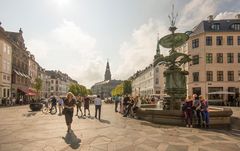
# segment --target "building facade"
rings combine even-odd
[[[29,91],[28,89],[30,85],[30,78],[28,74],[29,72],[28,56],[28,52],[26,50],[27,48],[25,47],[24,40],[22,35],[23,33],[21,29],[20,28],[19,32],[7,32],[5,33],[9,36],[8,37],[12,42],[12,90],[12,95],[13,97],[17,97],[17,100],[19,100],[19,98],[24,98],[22,99],[27,100],[27,96]]]
[[[165,69],[164,65],[159,64],[154,67],[153,64],[151,64],[143,70],[141,71],[137,71],[130,79],[132,82],[132,95],[135,96],[142,96],[147,97],[152,95],[156,95],[160,96],[160,99],[163,99],[164,94],[165,80],[163,73],[165,70]],[[157,41],[157,45],[156,54],[153,61],[156,59],[160,59],[164,56],[160,54],[160,49]]]
[[[12,70],[12,45],[10,40],[8,39],[6,34],[4,30],[0,24],[0,99],[2,98],[6,98],[11,97],[11,88]]]
[[[209,94],[209,93],[219,91],[233,92],[239,95],[240,81],[240,15],[237,15],[236,19],[217,20],[213,20],[213,16],[209,16],[209,20],[204,20],[198,25],[194,28],[187,43],[187,53],[192,56],[192,61],[188,65],[189,76],[188,77],[188,95],[196,94],[200,94],[209,99],[214,99],[229,100],[233,99],[234,95]]]
[[[74,80],[66,74],[59,71],[57,71],[47,70],[46,73],[48,75],[49,79],[50,86],[49,84],[50,90],[50,95],[55,95],[59,96],[63,95],[65,96],[69,89],[69,86],[74,83],[76,83],[78,82]]]
[[[118,85],[122,83],[122,81],[120,80],[112,80],[111,77],[111,73],[110,68],[108,60],[107,63],[106,68],[104,76],[104,81],[99,82],[95,84],[91,87],[91,90],[94,95],[100,95],[101,98],[104,98],[111,97],[111,91]]]
[[[39,77],[42,81],[42,88],[39,93],[40,97],[43,98],[47,98],[51,96],[50,91],[50,76],[46,73],[45,69],[44,69],[40,66],[38,66],[38,79]]]

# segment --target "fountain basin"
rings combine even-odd
[[[184,115],[182,111],[178,110],[163,110],[160,108],[155,108],[154,105],[142,105],[136,113],[137,118],[140,119],[159,124],[163,124],[181,126],[185,126]],[[233,113],[231,109],[229,108],[220,108],[210,107],[209,115],[210,119],[209,121],[211,129],[212,128],[230,128],[231,124],[231,122],[230,118]],[[197,121],[194,117],[193,120],[193,124],[195,127],[197,123],[195,122]]]

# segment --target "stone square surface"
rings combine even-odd
[[[80,118],[74,116],[72,125],[73,133],[67,135],[64,115],[62,116],[47,114],[46,115],[41,112],[31,112],[28,106],[20,106],[5,108],[0,108],[0,138],[0,151],[69,151],[73,150],[90,151],[162,151],[215,151],[219,150],[230,151],[240,151],[240,140],[238,135],[234,135],[232,131],[220,130],[206,130],[173,126],[159,125],[131,118],[122,117],[122,115],[114,112],[114,105],[110,104],[103,104],[102,109],[102,120],[100,121],[94,118],[94,106],[90,106],[92,117]]]

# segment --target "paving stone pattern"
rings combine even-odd
[[[73,133],[67,134],[64,116],[52,115],[48,114],[46,115],[39,112],[29,112],[29,106],[22,106],[0,109],[0,138],[0,151],[68,151],[72,150],[91,151],[155,151],[159,150],[160,151],[240,151],[240,138],[231,131],[221,130],[209,130],[171,126],[151,124],[151,123],[130,118],[124,118],[118,113],[114,113],[114,105],[104,104],[102,108],[102,120],[101,122],[92,117],[84,119],[74,116],[72,130],[73,128]],[[92,113],[94,113],[94,106],[90,106]]]

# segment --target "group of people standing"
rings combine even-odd
[[[197,127],[209,128],[209,113],[208,102],[202,95],[198,96],[195,94],[192,95],[194,96],[188,96],[188,97],[183,104],[182,109],[182,110],[184,114],[186,125],[186,127],[193,127],[193,118],[194,116],[196,120],[197,118]]]
[[[136,110],[138,107],[139,100],[138,96],[134,97],[131,97],[128,95],[124,96],[116,96],[113,98],[115,103],[115,112],[119,112],[119,113],[123,114],[123,117],[126,117],[130,115],[130,116],[134,117],[134,114]],[[119,111],[118,109],[119,103],[120,104]]]

